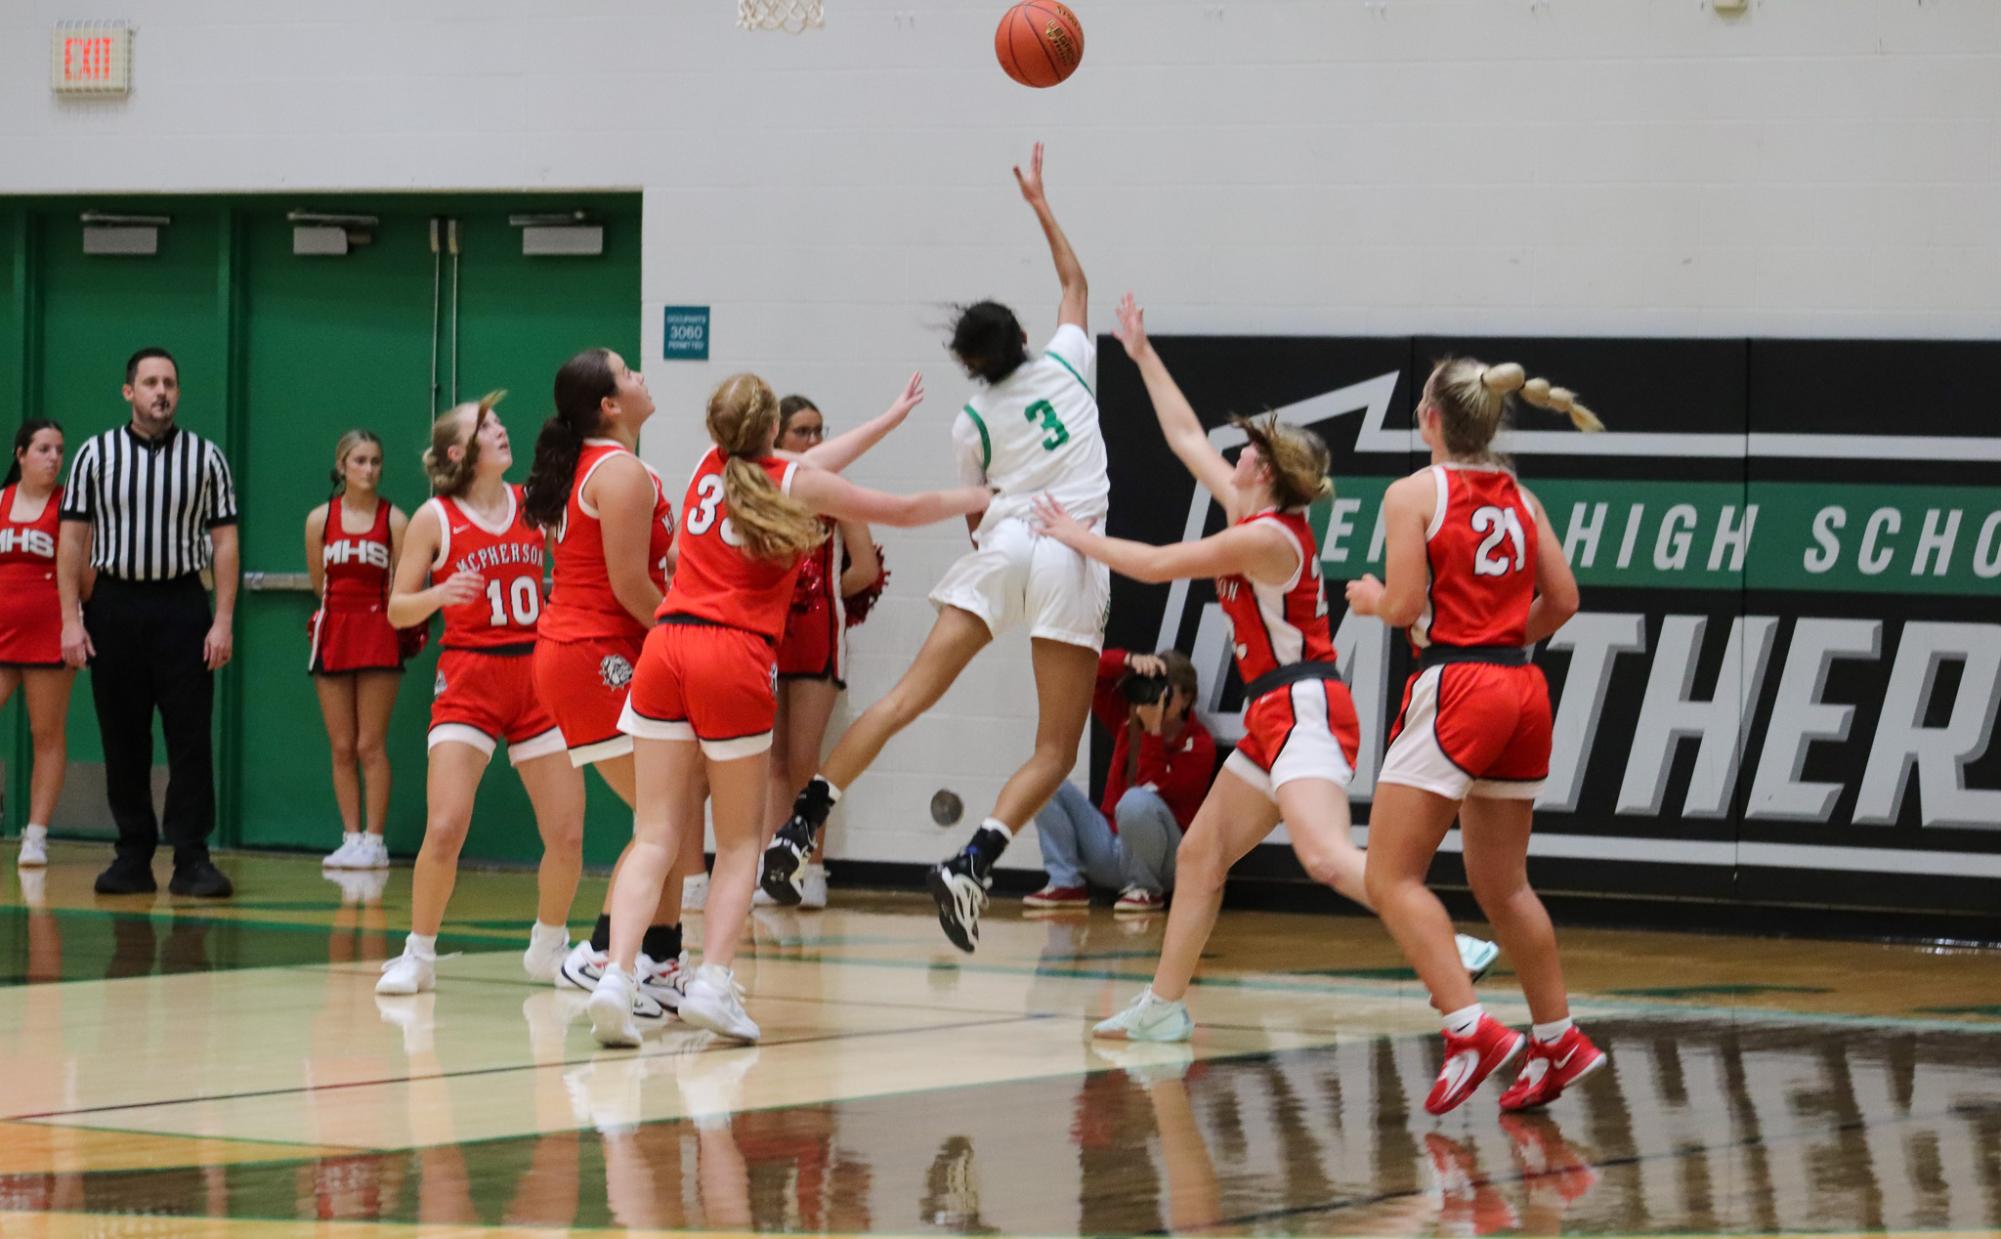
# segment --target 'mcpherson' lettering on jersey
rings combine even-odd
[[[390,548],[382,542],[374,541],[341,540],[329,543],[323,548],[323,563],[328,566],[345,565],[356,561],[370,566],[385,569],[390,568]]]
[[[530,541],[500,543],[478,549],[460,557],[454,561],[454,570],[462,572],[483,572],[488,569],[508,565],[524,564],[543,565],[545,546],[540,540]]]
[[[44,530],[25,528],[0,530],[0,554],[22,554],[51,559],[56,556],[56,539]]]

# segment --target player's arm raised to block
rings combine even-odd
[[[1058,325],[1074,325],[1088,332],[1088,284],[1083,268],[1048,203],[1043,184],[1044,144],[1036,143],[1027,173],[1017,165],[1013,170],[1022,195],[1034,211],[1048,241],[1061,286]]]

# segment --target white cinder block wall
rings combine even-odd
[[[949,482],[945,425],[965,389],[939,345],[948,302],[994,294],[1015,304],[1038,337],[1053,327],[1054,287],[1040,237],[1007,172],[1038,137],[1048,141],[1050,193],[1092,277],[1094,328],[1124,288],[1139,289],[1160,332],[1485,332],[1988,337],[2001,333],[2001,4],[1993,0],[1755,0],[1735,18],[1688,0],[1077,0],[1088,52],[1078,77],[1053,92],[1017,88],[995,68],[990,43],[1003,0],[827,0],[827,28],[799,37],[736,31],[732,0],[353,0],[331,8],[246,0],[154,0],[105,11],[138,22],[135,91],[123,102],[59,102],[48,92],[48,27],[83,11],[48,0],[0,6],[0,192],[642,188],[645,196],[644,336],[648,378],[667,415],[645,453],[677,476],[699,450],[698,406],[718,378],[744,367],[818,398],[839,425],[878,410],[917,366],[934,394],[908,427],[855,471],[887,488]],[[872,859],[930,857],[945,844],[925,812],[936,787],[958,789],[975,820],[1028,744],[1033,714],[1024,642],[999,647],[853,791],[836,852]],[[961,541],[948,529],[884,535],[896,579],[878,617],[858,633],[852,698],[865,703],[887,689],[930,623],[923,593]],[[714,306],[712,362],[660,362],[661,305]]]

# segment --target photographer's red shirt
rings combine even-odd
[[[1128,726],[1132,709],[1119,690],[1119,682],[1126,674],[1126,651],[1108,648],[1101,653],[1093,702],[1093,714],[1115,739],[1101,811],[1116,830],[1116,805],[1131,786],[1150,786],[1162,797],[1185,832],[1206,795],[1216,770],[1214,739],[1191,711],[1178,737],[1153,736],[1137,726]],[[1140,745],[1128,775],[1130,746],[1136,734]]]

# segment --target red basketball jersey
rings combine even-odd
[[[59,514],[63,492],[61,487],[54,488],[37,519],[17,523],[11,516],[18,486],[0,488],[0,578],[11,587],[24,587],[44,583],[53,590],[59,537]]]
[[[1436,505],[1425,543],[1430,577],[1425,607],[1409,631],[1413,646],[1525,646],[1526,622],[1535,591],[1538,532],[1533,512],[1511,472],[1494,466],[1435,465],[1429,470],[1437,489]]]
[[[1316,541],[1303,511],[1269,510],[1241,518],[1239,526],[1261,521],[1274,523],[1295,543],[1300,562],[1291,579],[1283,585],[1262,584],[1240,574],[1219,578],[1216,585],[1219,600],[1232,625],[1235,657],[1241,679],[1247,684],[1284,666],[1305,662],[1335,662],[1336,652],[1331,636]]]
[[[352,611],[379,607],[388,595],[391,565],[390,503],[378,497],[376,517],[367,533],[349,534],[344,529],[341,496],[335,496],[329,503],[323,535],[324,603],[329,610]]]
[[[444,649],[488,650],[534,643],[541,609],[545,545],[542,533],[523,523],[519,485],[507,485],[508,513],[500,526],[488,526],[456,500],[441,495],[428,501],[436,507],[441,527],[441,544],[431,574],[438,583],[461,571],[474,571],[485,577],[482,595],[471,603],[445,607]]]
[[[632,454],[612,439],[586,440],[553,548],[554,587],[539,628],[540,637],[565,642],[643,636],[647,626],[633,618],[619,602],[613,590],[605,558],[602,522],[597,508],[585,503],[581,492],[599,466],[614,456]],[[651,466],[644,466],[656,492],[647,553],[648,572],[656,587],[665,590],[667,558],[674,535],[673,512],[660,479]]]
[[[681,614],[764,635],[774,643],[782,636],[797,577],[806,557],[802,555],[773,560],[752,557],[742,545],[731,522],[724,496],[724,456],[713,446],[703,457],[684,496],[682,541],[675,574],[658,615]],[[776,458],[764,458],[757,461],[781,490],[788,492],[797,465]]]

